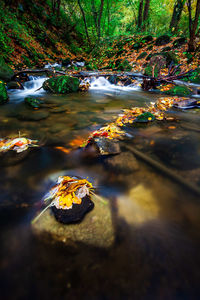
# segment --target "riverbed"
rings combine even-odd
[[[29,153],[26,157],[14,164],[2,164],[1,169],[0,187],[1,257],[1,289],[2,299],[133,299],[198,299],[200,295],[199,281],[200,277],[200,205],[198,193],[171,178],[133,155],[132,169],[127,161],[123,162],[120,171],[104,158],[83,157],[80,151],[75,149],[79,142],[87,138],[91,132],[112,121],[125,109],[135,106],[143,107],[159,99],[160,95],[154,92],[145,92],[141,90],[139,84],[131,87],[117,87],[104,81],[95,81],[89,91],[65,95],[50,95],[40,89],[35,93],[45,78],[33,78],[25,90],[9,92],[10,99],[9,103],[1,107],[0,114],[1,125],[0,130],[0,137],[21,135],[38,140],[41,147]],[[42,198],[58,176],[64,174],[88,178],[95,186],[98,194],[107,200],[111,214],[114,237],[112,245],[101,247],[83,242],[74,248],[68,247],[65,242],[52,240],[52,236],[35,234],[30,222],[42,208]],[[129,139],[124,142],[171,170],[171,171],[196,187],[200,189],[200,113],[198,109],[184,111],[172,109],[167,113],[176,120],[169,122],[154,122],[128,127]],[[34,112],[24,104],[24,96],[35,95],[43,100],[46,106]],[[102,237],[105,232],[102,227]]]

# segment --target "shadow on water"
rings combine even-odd
[[[17,164],[1,167],[0,187],[1,261],[1,291],[2,299],[119,299],[198,299],[200,295],[199,281],[200,277],[200,211],[199,198],[191,194],[182,186],[178,185],[138,159],[134,172],[120,172],[108,167],[104,159],[86,161],[76,151],[68,156],[54,147],[63,143],[67,146],[73,138],[87,134],[93,129],[103,125],[119,113],[121,109],[133,106],[141,106],[151,101],[156,101],[158,95],[144,93],[138,90],[127,93],[100,92],[95,90],[88,93],[58,96],[43,95],[45,102],[52,105],[44,109],[49,113],[47,118],[37,121],[21,119],[20,115],[32,113],[23,103],[14,102],[1,108],[0,117],[2,122],[1,135],[16,134],[16,130],[22,130],[31,137],[45,140],[44,147],[33,152]],[[99,194],[109,199],[115,236],[114,244],[109,249],[102,249],[79,242],[76,247],[66,246],[64,242],[57,242],[47,235],[36,236],[29,223],[42,206],[41,200],[51,184],[51,180],[57,175],[62,173],[89,177],[98,188]],[[193,119],[193,127],[199,123],[199,114],[194,112],[180,113],[175,111],[170,113],[175,114],[181,121],[175,124],[173,130],[168,123],[156,123],[149,125],[142,125],[130,130],[134,136],[132,143],[141,151],[168,166],[175,172],[198,185],[200,184],[200,146],[199,133],[190,127]],[[54,112],[55,108],[59,108],[60,112]],[[11,116],[10,111],[15,111]]]

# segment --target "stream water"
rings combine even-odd
[[[113,120],[125,108],[136,106],[144,106],[156,101],[161,95],[151,92],[143,92],[139,86],[119,87],[109,84],[105,78],[94,80],[88,92],[63,95],[49,95],[41,89],[35,92],[46,78],[32,78],[23,91],[9,91],[10,102],[0,108],[0,137],[19,135],[18,131],[23,135],[40,141],[42,147],[32,152],[16,164],[3,164],[0,168],[0,215],[1,231],[0,235],[1,253],[1,299],[138,299],[200,299],[200,198],[182,185],[175,182],[136,157],[132,171],[127,164],[122,164],[122,172],[115,172],[103,158],[99,160],[91,158],[84,159],[78,150],[68,154],[63,149],[67,150],[81,139],[87,138],[92,131]],[[41,208],[41,200],[55,178],[61,174],[66,174],[87,177],[96,185],[99,194],[109,200],[115,236],[114,244],[107,250],[89,246],[85,247],[78,245],[75,251],[70,251],[64,244],[41,239],[32,232],[31,221]],[[150,124],[142,124],[128,129],[132,137],[127,143],[166,166],[172,171],[191,183],[200,186],[200,112],[196,109],[186,111],[172,110],[167,113],[177,118],[178,122],[154,122]],[[25,105],[23,99],[29,95],[34,95],[43,99],[47,106],[35,111]]]

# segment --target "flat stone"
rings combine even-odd
[[[137,160],[133,154],[129,152],[123,152],[118,155],[113,156],[109,157],[105,160],[105,165],[111,169],[112,170],[121,173],[130,173],[139,169],[138,161]]]
[[[115,239],[115,235],[113,226],[112,221],[112,215],[108,200],[103,199],[103,202],[95,197],[92,197],[92,201],[94,202],[94,209],[86,215],[81,223],[75,224],[65,225],[58,222],[56,220],[50,209],[49,209],[39,218],[37,222],[32,225],[33,233],[40,239],[45,240],[49,242],[63,242],[67,246],[74,247],[76,248],[82,244],[95,247],[102,248],[107,248],[111,247]]]

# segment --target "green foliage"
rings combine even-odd
[[[191,91],[188,87],[184,86],[176,86],[174,87],[169,90],[164,92],[166,94],[173,96],[181,96],[186,97],[191,95]]]
[[[5,84],[4,82],[0,81],[0,105],[6,103],[8,100],[8,96]]]

